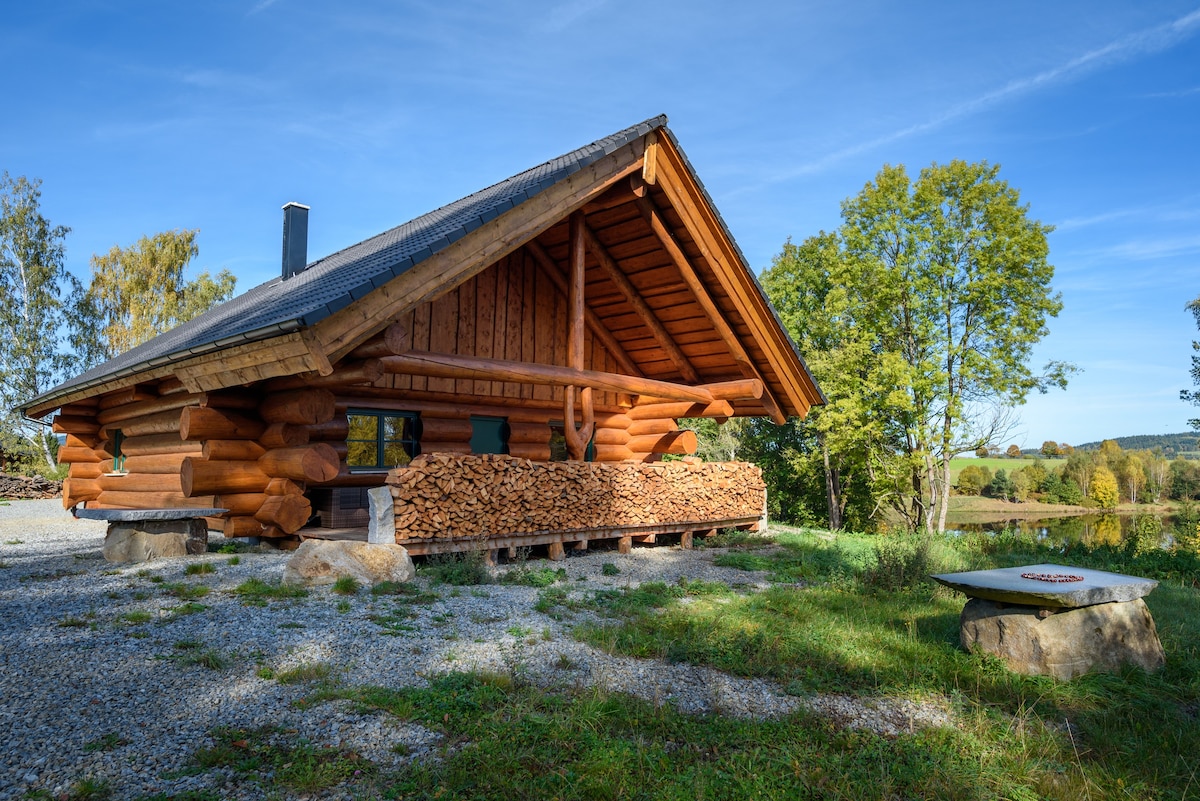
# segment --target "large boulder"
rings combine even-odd
[[[110,523],[102,550],[103,557],[110,562],[141,562],[161,557],[173,557],[206,553],[208,532],[207,523],[202,519],[186,519],[182,520],[147,520]]]
[[[284,583],[311,586],[334,584],[340,577],[349,576],[366,585],[372,585],[383,581],[400,582],[411,581],[415,576],[415,569],[406,549],[396,544],[376,544],[354,541],[328,541],[312,539],[303,542],[288,561],[283,576]]]
[[[970,651],[978,650],[997,655],[1012,671],[1026,675],[1046,675],[1065,680],[1093,671],[1117,672],[1127,665],[1134,665],[1151,673],[1165,665],[1165,656],[1149,609],[1141,598],[1132,601],[1105,603],[1056,611],[973,598],[964,607],[960,620],[960,636],[963,647]]]

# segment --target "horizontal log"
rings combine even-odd
[[[262,400],[262,396],[259,392],[240,387],[235,387],[227,389],[217,390],[204,393],[200,403],[201,406],[206,407],[248,411],[257,409]]]
[[[334,389],[350,387],[361,384],[371,384],[379,380],[384,374],[382,363],[375,359],[367,359],[360,362],[341,365],[328,375],[322,376],[316,373],[272,379],[265,384],[267,390],[272,392],[308,388],[325,388]]]
[[[596,427],[626,429],[632,423],[632,419],[623,411],[619,413],[611,413],[597,412],[594,416]]]
[[[289,390],[268,395],[259,407],[259,415],[266,423],[288,423],[300,425],[308,425],[326,422],[334,416],[336,403],[335,396],[329,390],[317,388]]]
[[[166,454],[149,454],[126,457],[122,469],[130,473],[147,474],[173,474],[177,477],[183,460],[190,454],[184,453],[170,453]]]
[[[746,378],[704,385],[713,395],[714,399],[731,401],[738,400],[759,400],[763,398],[765,391],[764,382],[756,378]]]
[[[510,422],[542,422],[552,419],[561,419],[563,407],[562,400],[523,398],[519,400],[511,398],[408,390],[365,386],[338,393],[338,408],[343,411],[349,407],[388,410],[400,409],[445,417],[468,417],[472,415],[502,417]],[[625,407],[596,405],[597,419],[603,414],[624,415]]]
[[[597,428],[592,441],[597,445],[626,445],[630,438],[630,434],[627,430],[619,429]]]
[[[289,535],[305,525],[311,516],[312,510],[310,501],[304,495],[281,495],[279,496],[268,496],[259,510],[254,516],[261,524],[276,526]]]
[[[102,442],[98,436],[85,434],[80,435],[74,434],[66,434],[64,442],[62,444],[69,447],[77,447],[94,449]]]
[[[64,508],[70,508],[82,502],[94,500],[98,498],[101,492],[101,487],[96,479],[68,476],[63,482],[63,498]]]
[[[590,370],[575,369],[558,366],[502,360],[492,360],[428,352],[411,351],[403,355],[383,357],[384,369],[392,373],[461,379],[504,381],[536,385],[590,387],[600,391],[632,393],[708,403],[715,398],[705,389],[644,378]]]
[[[266,427],[264,423],[242,414],[213,408],[187,407],[182,410],[179,428],[181,438],[189,440],[230,439],[257,439]]]
[[[438,453],[471,454],[471,447],[469,442],[426,442],[423,440],[421,444],[421,453]]]
[[[97,416],[97,421],[104,426],[124,428],[113,424],[137,418],[149,417],[166,411],[177,410],[190,405],[199,406],[206,397],[204,393],[182,393],[165,397],[156,397],[136,403],[130,403],[102,410]]]
[[[81,463],[83,462],[72,463],[69,470],[69,476],[74,478],[85,479],[93,479],[97,478],[104,472],[108,472],[104,461],[97,463]]]
[[[138,385],[134,385],[105,395],[98,399],[97,407],[102,410],[153,400],[159,397],[158,392]]]
[[[687,455],[694,453],[699,444],[696,432],[686,429],[655,435],[646,435],[631,437],[627,446],[636,453],[645,453]]]
[[[596,444],[593,450],[595,462],[612,462],[628,460],[636,456],[626,445],[618,445]]]
[[[510,447],[514,444],[543,444],[548,445],[552,432],[548,423],[509,423],[509,441]]]
[[[466,418],[444,418],[421,416],[421,441],[438,442],[469,442],[472,436],[473,427],[471,421]]]
[[[205,442],[202,450],[204,458],[213,461],[229,460],[234,461],[247,461],[256,460],[266,452],[266,448],[251,440],[233,440],[213,439]]]
[[[349,433],[349,427],[348,420],[344,411],[335,414],[334,418],[324,423],[308,426],[309,441],[345,441]]]
[[[182,491],[187,495],[209,495],[248,492],[263,492],[271,478],[259,467],[257,462],[247,461],[221,461],[211,462],[200,458],[188,457],[181,466]]]
[[[53,418],[51,427],[53,432],[57,434],[63,434],[68,433],[86,435],[96,435],[99,430],[99,425],[94,416],[72,415],[59,414]]]
[[[223,535],[227,538],[244,538],[261,536],[263,531],[263,525],[252,516],[245,515],[226,517],[223,527]]]
[[[335,477],[339,471],[339,457],[330,444],[322,442],[294,448],[285,448],[269,450],[256,461],[260,469],[269,476],[288,478],[299,481],[321,482]]]
[[[728,418],[734,416],[734,408],[730,402],[725,400],[719,400],[709,404],[696,404],[674,401],[667,401],[660,403],[641,403],[629,410],[628,416],[634,420],[661,418],[672,418],[676,419],[685,417],[706,418]]]
[[[189,497],[179,493],[165,492],[104,491],[97,498],[98,502],[108,508],[155,509],[174,508],[212,508],[215,498],[212,494]]]
[[[176,453],[190,455],[201,455],[202,445],[198,442],[184,440],[176,433],[129,437],[123,438],[121,446],[121,453],[130,457],[151,454],[169,454]]]
[[[409,348],[410,344],[407,327],[398,323],[392,323],[378,335],[369,341],[351,351],[349,357],[355,359],[375,358],[384,356],[402,354]]]
[[[509,455],[519,458],[523,458],[538,461],[550,461],[551,451],[548,443],[543,444],[539,443],[509,443]]]
[[[675,420],[668,418],[661,419],[644,419],[635,421],[628,429],[628,433],[632,436],[652,435],[663,434],[668,432],[677,430],[679,427]]]
[[[306,445],[310,439],[309,427],[290,423],[275,423],[268,426],[258,438],[259,442],[265,450],[279,448],[296,447]]]
[[[215,502],[216,508],[228,509],[227,517],[242,515],[254,515],[262,506],[264,502],[268,497],[265,493],[231,493],[218,495]]]
[[[182,494],[181,480],[178,473],[121,473],[119,474],[105,474],[96,479],[102,491],[149,492],[165,492]]]
[[[97,463],[103,461],[103,456],[94,449],[86,447],[74,447],[63,445],[58,450],[58,462],[61,464],[69,464],[79,462]]]
[[[120,430],[124,437],[131,437],[177,433],[181,430],[181,414],[195,410],[195,407],[188,407],[182,410],[178,409],[168,410],[138,418],[125,420],[102,426],[99,434],[106,439],[112,439],[112,432]]]

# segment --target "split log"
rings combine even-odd
[[[205,459],[216,461],[226,460],[235,461],[249,461],[256,460],[266,452],[265,448],[256,442],[248,440],[227,440],[213,439],[204,443],[202,452]]]
[[[698,439],[695,432],[687,429],[655,435],[645,435],[632,437],[629,441],[628,446],[634,452],[686,455],[694,453],[698,445]]]
[[[261,524],[277,526],[287,534],[292,534],[303,526],[311,516],[312,510],[309,500],[304,495],[281,495],[279,496],[268,496],[259,510],[254,516]]]
[[[236,439],[257,439],[263,432],[266,424],[235,412],[199,407],[187,407],[183,409],[178,429],[183,440]]]
[[[213,495],[222,493],[263,492],[271,479],[254,461],[222,461],[210,462],[201,458],[189,457],[184,460],[181,466],[182,491],[186,495]]]
[[[273,423],[267,427],[258,438],[259,443],[266,449],[296,447],[306,445],[310,440],[310,432],[307,426],[288,423]]]
[[[273,477],[282,477],[302,481],[322,482],[337,477],[339,470],[339,460],[337,454],[329,444],[322,442],[296,448],[283,448],[270,450],[258,459],[259,468],[265,473]]]
[[[300,425],[308,425],[326,422],[334,416],[336,403],[335,396],[326,389],[296,389],[272,394],[267,396],[259,407],[259,414],[266,423],[288,423]]]

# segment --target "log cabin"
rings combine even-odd
[[[134,509],[199,508],[225,510],[207,524],[228,537],[258,537],[287,546],[306,536],[367,525],[367,490],[388,485],[395,501],[396,540],[417,552],[546,542],[553,552],[600,537],[653,539],[656,532],[692,532],[750,523],[761,515],[761,478],[752,466],[662,462],[663,456],[694,453],[697,436],[677,424],[684,417],[767,416],[779,424],[823,402],[822,395],[662,115],[618,132],[324,258],[307,262],[308,207],[285,205],[281,275],[32,399],[22,411],[65,435],[58,460],[70,465],[62,497],[67,508]]]

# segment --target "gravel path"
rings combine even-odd
[[[423,685],[429,677],[457,670],[521,671],[529,679],[544,685],[595,686],[634,694],[656,703],[672,702],[680,711],[759,717],[786,714],[804,705],[846,724],[894,734],[922,725],[952,725],[947,711],[904,701],[827,696],[793,698],[769,681],[736,678],[712,669],[611,656],[569,638],[569,629],[579,618],[560,622],[533,610],[538,590],[525,586],[436,587],[437,601],[410,607],[417,617],[397,621],[399,636],[386,636],[371,616],[388,615],[397,607],[394,599],[361,593],[348,599],[321,588],[302,599],[246,607],[232,589],[252,577],[279,582],[288,553],[211,554],[132,565],[110,565],[99,556],[105,524],[72,519],[57,501],[16,501],[0,507],[0,800],[65,795],[77,781],[90,777],[107,781],[117,799],[207,789],[224,798],[255,798],[260,790],[219,769],[179,776],[197,749],[211,745],[214,727],[281,726],[316,744],[350,748],[386,770],[435,755],[441,744],[440,734],[383,714],[358,714],[349,703],[321,704],[302,712],[291,705],[307,691],[303,684],[284,685],[269,676],[304,665],[326,664],[341,681],[352,684]],[[647,580],[673,582],[682,577],[746,585],[747,591],[767,586],[764,575],[713,566],[714,550],[637,549],[629,556],[597,551],[551,565],[567,569],[570,590],[633,586]],[[209,588],[194,611],[177,594],[197,585]],[[190,657],[208,654],[225,662],[219,670],[187,662]],[[212,563],[212,574],[186,575],[186,566]],[[604,562],[619,564],[620,575],[602,575]],[[325,793],[324,798],[356,797],[350,790]]]

